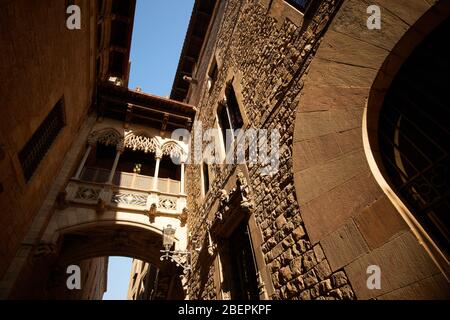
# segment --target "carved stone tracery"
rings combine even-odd
[[[184,151],[176,142],[170,141],[169,141],[162,146],[161,149],[163,155],[167,155],[173,157],[180,157],[184,156]]]
[[[156,153],[156,152],[159,148],[159,143],[156,137],[149,137],[142,135],[129,134],[126,138],[124,142],[124,146],[135,151],[137,150],[142,151],[145,153]]]
[[[98,143],[108,146],[116,146],[118,150],[123,151],[124,147],[136,151],[142,151],[145,153],[155,153],[157,158],[161,158],[164,155],[181,158],[183,163],[186,156],[186,153],[182,147],[175,141],[169,141],[161,145],[156,136],[150,137],[143,133],[135,133],[133,132],[128,134],[124,137],[116,130],[112,128],[108,128],[93,132],[88,136],[88,145],[94,146]]]
[[[88,138],[88,143],[91,145],[95,145],[97,142],[106,146],[116,146],[120,145],[123,140],[123,139],[120,133],[114,129],[110,128],[109,129],[105,129],[97,131],[91,133]]]

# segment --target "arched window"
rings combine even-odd
[[[400,69],[386,95],[380,114],[378,132],[380,155],[390,184],[424,228],[446,254],[448,260],[450,237],[449,231],[450,221],[450,47],[443,41],[450,33],[450,21],[449,19],[427,37],[425,41],[419,45]]]

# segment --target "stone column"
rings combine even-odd
[[[123,147],[121,146],[117,146],[117,150],[115,159],[110,174],[107,184],[112,184],[113,182],[113,180],[116,170],[120,157],[123,152]]]
[[[183,162],[181,162],[181,173],[180,190],[180,194],[184,194],[185,192],[185,163]]]
[[[158,181],[159,169],[162,156],[162,155],[161,151],[157,150],[156,153],[155,157],[156,159],[155,171],[153,179],[153,190],[156,191],[158,190]]]
[[[92,149],[92,146],[93,145],[89,144],[81,161],[75,174],[74,179],[80,179],[81,174],[83,169]]]
[[[87,140],[88,142],[88,147],[85,152],[85,154],[82,159],[80,163],[74,178],[79,180],[83,169],[90,154],[93,148],[96,146],[97,142],[96,138],[92,136],[89,136]]]

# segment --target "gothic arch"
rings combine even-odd
[[[125,136],[124,144],[125,148],[131,149],[131,150],[135,151],[137,150],[142,151],[145,153],[157,153],[160,148],[160,143],[156,137],[151,137],[144,133],[136,132],[132,132]]]
[[[91,144],[98,143],[102,144],[106,146],[118,146],[123,143],[123,136],[116,129],[112,128],[105,128],[107,129],[102,129],[91,133],[88,138],[88,142]]]
[[[173,277],[181,289],[181,280],[182,270],[173,263],[160,260],[162,246],[162,232],[161,227],[170,222],[165,220],[155,225],[148,223],[148,219],[144,219],[135,214],[122,214],[117,219],[117,213],[106,213],[100,217],[93,211],[86,209],[76,209],[70,208],[59,212],[57,220],[50,224],[50,229],[46,231],[51,233],[54,239],[51,243],[44,240],[34,249],[33,264],[29,264],[29,269],[26,277],[19,279],[14,291],[11,296],[12,299],[28,299],[61,298],[56,292],[66,292],[64,277],[68,265],[79,265],[83,261],[95,258],[113,256],[123,256],[141,260],[156,266],[164,277]],[[57,291],[47,289],[56,285]],[[67,218],[77,215],[77,217],[71,221]],[[182,292],[178,298],[183,299]]]
[[[173,156],[178,157],[183,157],[187,154],[186,153],[184,150],[177,142],[173,141],[168,141],[161,146],[161,151],[163,155]]]

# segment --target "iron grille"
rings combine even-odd
[[[379,144],[382,161],[392,187],[409,208],[419,222],[445,253],[449,258],[450,194],[450,94],[448,89],[450,85],[450,50],[440,43],[443,35],[450,32],[450,23],[447,21],[444,28],[433,34],[422,44],[415,51],[402,67],[389,89],[380,113],[379,124]],[[431,55],[432,59],[423,59]]]
[[[64,117],[63,100],[61,99],[50,112],[46,118],[26,144],[23,149],[19,153],[19,160],[21,164],[26,181],[29,181],[42,160],[60,131],[65,126]]]

